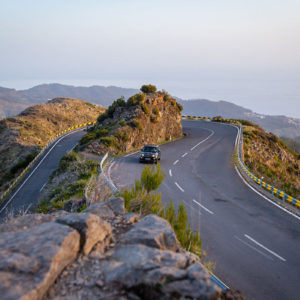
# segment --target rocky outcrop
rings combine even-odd
[[[182,106],[174,99],[164,92],[156,92],[158,93],[145,94],[141,93],[129,98],[127,102],[121,99],[117,100],[111,107],[109,107],[106,113],[98,119],[99,121],[95,128],[84,137],[81,142],[83,151],[99,155],[108,151],[115,154],[129,152],[142,147],[146,144],[157,144],[182,137],[181,112]]]
[[[171,227],[165,220],[153,215],[148,215],[140,220],[140,216],[125,211],[122,198],[113,198],[106,202],[94,204],[81,213],[76,214],[56,213],[47,218],[24,216],[9,224],[0,225],[0,277],[1,299],[154,299],[245,299],[234,297],[230,298],[217,286],[210,280],[210,276],[200,262],[198,257],[182,249]],[[29,219],[35,220],[32,228],[28,223]],[[10,232],[3,233],[3,228],[10,228]]]

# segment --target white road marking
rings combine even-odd
[[[189,154],[187,152],[183,154],[182,157],[182,158],[186,156],[187,155]]]
[[[235,165],[235,169],[237,173],[244,183],[252,190],[266,200],[275,206],[279,208],[287,213],[291,215],[297,219],[300,220],[300,217],[296,215],[279,205],[262,194],[250,185],[242,176],[239,171],[237,167]]]
[[[193,198],[193,202],[200,206],[202,208],[206,211],[211,214],[215,214],[214,213],[204,206],[194,199]]]
[[[207,129],[205,129],[211,131],[211,134],[206,138],[200,142],[190,149],[192,151],[201,144],[203,143],[211,137],[215,132],[213,130]]]
[[[30,204],[29,205],[25,211],[24,214],[27,214],[28,211],[32,205],[32,203]]]
[[[45,159],[59,142],[66,137],[77,132],[83,130],[81,129],[74,131],[63,136],[56,141],[56,142],[45,155],[41,160],[39,163],[22,184],[12,196],[6,203],[2,209],[0,210],[0,214],[3,211],[16,195],[25,184],[38,168]]]
[[[251,237],[246,234],[243,235],[254,243],[270,253],[279,259],[283,261],[286,261],[286,259],[285,259],[273,251],[269,249],[255,240]]]
[[[176,160],[173,164],[174,165],[176,165],[179,161],[180,160]]]
[[[173,170],[169,169],[169,174],[171,178],[172,176],[172,171]]]
[[[184,192],[184,190],[176,181],[175,184],[178,188],[179,189],[183,192]]]
[[[41,192],[47,183],[46,181],[41,188],[40,191]]]
[[[253,246],[246,242],[236,236],[233,236],[238,240],[252,249],[257,252],[271,260],[273,260],[273,258],[259,250]]]
[[[135,154],[139,153],[141,151],[136,151],[134,152],[126,155],[123,157],[128,157]]]

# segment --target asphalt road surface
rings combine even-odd
[[[68,134],[55,141],[39,159],[35,165],[20,184],[13,192],[9,200],[0,207],[0,222],[4,220],[9,215],[15,215],[19,213],[30,211],[38,201],[39,196],[47,182],[51,174],[58,166],[61,157],[76,146],[78,142],[85,133],[82,129]]]
[[[172,197],[175,206],[184,201],[192,228],[200,231],[203,248],[206,252],[208,260],[216,263],[215,274],[231,288],[240,290],[251,299],[299,299],[300,267],[300,219],[295,216],[291,215],[267,201],[247,186],[238,175],[232,162],[232,157],[237,131],[234,127],[216,123],[193,121],[183,121],[183,127],[188,136],[180,140],[161,146],[162,153],[161,166],[166,170],[166,177],[159,190],[162,194],[162,200],[166,205]],[[108,174],[118,188],[122,188],[133,183],[135,178],[139,178],[144,165],[138,162],[137,153],[123,158],[117,158],[108,170]]]

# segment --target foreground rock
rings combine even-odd
[[[210,276],[200,262],[198,257],[182,249],[173,231],[168,222],[154,215],[149,215],[143,218],[137,215],[125,212],[123,199],[119,198],[113,198],[106,202],[94,204],[83,212],[78,214],[59,213],[48,218],[44,217],[22,217],[10,224],[0,225],[0,229],[9,228],[11,232],[0,233],[0,279],[1,299],[159,299],[208,299],[212,300],[231,299],[245,299],[240,294],[225,292],[210,280]],[[24,230],[28,225],[29,218],[35,221],[36,226]],[[16,227],[14,231],[13,223]]]
[[[79,250],[80,244],[80,237],[77,231],[69,227],[50,222],[23,231],[0,234],[0,281],[1,299],[40,299],[63,269],[75,259]]]

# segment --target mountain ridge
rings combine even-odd
[[[0,119],[9,116],[13,116],[19,113],[26,108],[31,105],[48,101],[50,99],[60,97],[67,97],[81,99],[99,105],[107,107],[116,99],[122,96],[128,98],[139,92],[138,89],[123,88],[114,86],[107,87],[95,85],[88,87],[81,87],[54,83],[52,84],[42,84],[29,89],[21,90],[0,87]],[[220,115],[226,118],[231,118],[246,119],[257,124],[266,130],[280,136],[285,136],[291,138],[295,138],[299,137],[300,129],[300,119],[279,115],[275,116],[256,113],[251,110],[225,100],[213,101],[206,99],[196,99],[184,100],[177,97],[173,97],[184,107],[183,113],[190,115],[198,115],[212,117]]]

